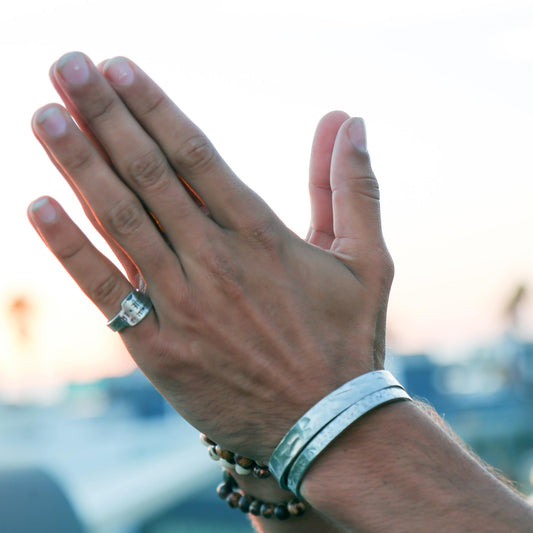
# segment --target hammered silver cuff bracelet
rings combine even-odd
[[[365,414],[381,405],[400,400],[410,400],[409,395],[389,371],[379,370],[362,375],[341,386],[321,400],[305,413],[287,433],[273,452],[269,465],[270,471],[283,489],[290,490],[300,497],[299,491],[302,480],[309,466],[324,449],[350,425]]]

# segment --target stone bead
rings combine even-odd
[[[298,516],[302,514],[303,514],[306,509],[306,507],[305,503],[299,500],[295,499],[296,500],[293,500],[287,504],[287,508],[290,514],[294,516]]]
[[[233,492],[233,488],[230,482],[228,481],[224,481],[218,485],[216,491],[219,497],[225,499]]]
[[[253,475],[258,479],[265,479],[269,477],[270,476],[270,472],[268,469],[262,468],[259,465],[255,464],[253,468]]]
[[[262,502],[258,500],[253,500],[249,507],[249,513],[255,516],[259,516],[261,514],[261,510]]]
[[[248,513],[251,505],[254,500],[253,498],[245,494],[243,494],[240,499],[238,503],[238,506],[241,511],[245,513]]]
[[[235,470],[236,465],[227,461],[224,459],[221,458],[219,459],[222,466],[227,469],[234,470]]]
[[[274,504],[270,503],[263,503],[260,508],[261,516],[268,519],[272,518],[274,515],[274,508],[275,508]]]
[[[231,451],[223,449],[218,444],[215,446],[215,450],[218,456],[225,461],[231,464],[235,464],[234,455]]]
[[[240,498],[243,497],[241,493],[234,491],[236,492],[232,492],[227,496],[226,501],[229,507],[233,508],[237,508],[239,503]]]
[[[243,456],[236,454],[234,454],[234,459],[236,464],[243,468],[251,470],[254,464],[253,460]]]
[[[237,462],[234,466],[235,470],[236,473],[242,476],[250,475],[252,472],[253,471],[249,468],[244,468],[240,465]]]
[[[289,518],[291,516],[288,510],[286,505],[282,504],[280,505],[276,505],[274,509],[274,515],[276,519],[281,520],[285,520]]]
[[[216,452],[215,450],[215,446],[210,446],[208,449],[208,451],[210,458],[216,461],[218,461],[220,458]]]

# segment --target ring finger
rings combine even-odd
[[[205,226],[211,223],[198,208],[158,145],[146,132],[132,115],[119,97],[100,72],[87,57],[77,51],[62,57],[51,69],[51,77],[71,114],[81,120],[82,127],[88,136],[97,140],[97,145],[103,148],[120,176],[156,217],[176,249],[181,247],[188,241],[194,243],[205,233]],[[186,232],[182,225],[176,224],[176,220],[187,221]]]
[[[33,202],[28,209],[28,215],[31,222],[45,243],[84,292],[104,314],[109,320],[120,310],[122,301],[132,289],[129,282],[112,262],[97,250],[81,231],[66,214],[59,204],[54,200],[48,197],[43,197]],[[137,326],[124,329],[123,334],[127,337],[146,338],[148,332],[157,331],[158,327],[155,312],[150,312]]]
[[[37,136],[58,164],[70,178],[69,183],[78,190],[92,210],[96,219],[103,227],[105,231],[133,261],[151,287],[157,288],[159,283],[164,283],[168,276],[161,276],[162,271],[179,277],[173,279],[179,281],[183,274],[177,257],[168,246],[136,195],[121,182],[95,148],[78,129],[66,111],[58,105],[47,106],[36,113],[33,122],[33,127]],[[169,289],[164,286],[163,291]]]

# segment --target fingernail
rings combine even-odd
[[[61,74],[67,82],[73,85],[80,85],[86,83],[89,78],[89,67],[85,58],[82,53],[76,52],[68,53],[60,59],[58,63],[58,69],[60,70]]]
[[[44,223],[49,224],[55,221],[57,216],[57,211],[51,203],[47,197],[43,197],[36,200],[30,204],[29,210],[31,214],[36,216],[40,221]]]
[[[60,109],[56,107],[49,107],[39,114],[36,119],[36,123],[46,131],[51,136],[57,137],[65,133],[67,125],[66,121]]]
[[[127,86],[133,82],[134,77],[134,73],[128,61],[124,58],[114,58],[106,62],[103,69],[104,73],[114,85]]]
[[[354,118],[351,123],[349,127],[349,136],[350,140],[355,148],[359,151],[366,152],[367,150],[367,144],[365,126],[364,122],[362,118]]]

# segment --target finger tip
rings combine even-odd
[[[131,62],[128,58],[122,56],[118,56],[107,60],[100,65],[102,65],[100,71],[113,86],[126,87],[133,83],[135,76],[134,68]]]
[[[103,74],[104,73],[105,65],[111,60],[108,58],[104,60],[99,62],[100,63],[96,64],[96,68]]]
[[[367,153],[367,140],[365,123],[362,117],[355,117],[348,120],[346,125],[347,131],[348,136],[353,147],[360,152]]]
[[[350,115],[345,112],[341,110],[334,110],[327,113],[320,119],[319,124],[320,127],[329,126],[329,125],[339,127],[348,119],[350,118]]]
[[[49,78],[53,81],[55,77],[55,74],[57,65],[57,61],[54,61],[51,65],[48,72]]]
[[[335,140],[343,124],[351,117],[346,112],[338,110],[329,112],[320,119],[316,128],[313,143],[313,147],[322,146],[331,146],[331,150]]]
[[[42,223],[47,224],[53,223],[58,218],[58,208],[56,202],[49,196],[41,196],[31,202],[27,209],[27,215],[31,222],[38,224]]]

